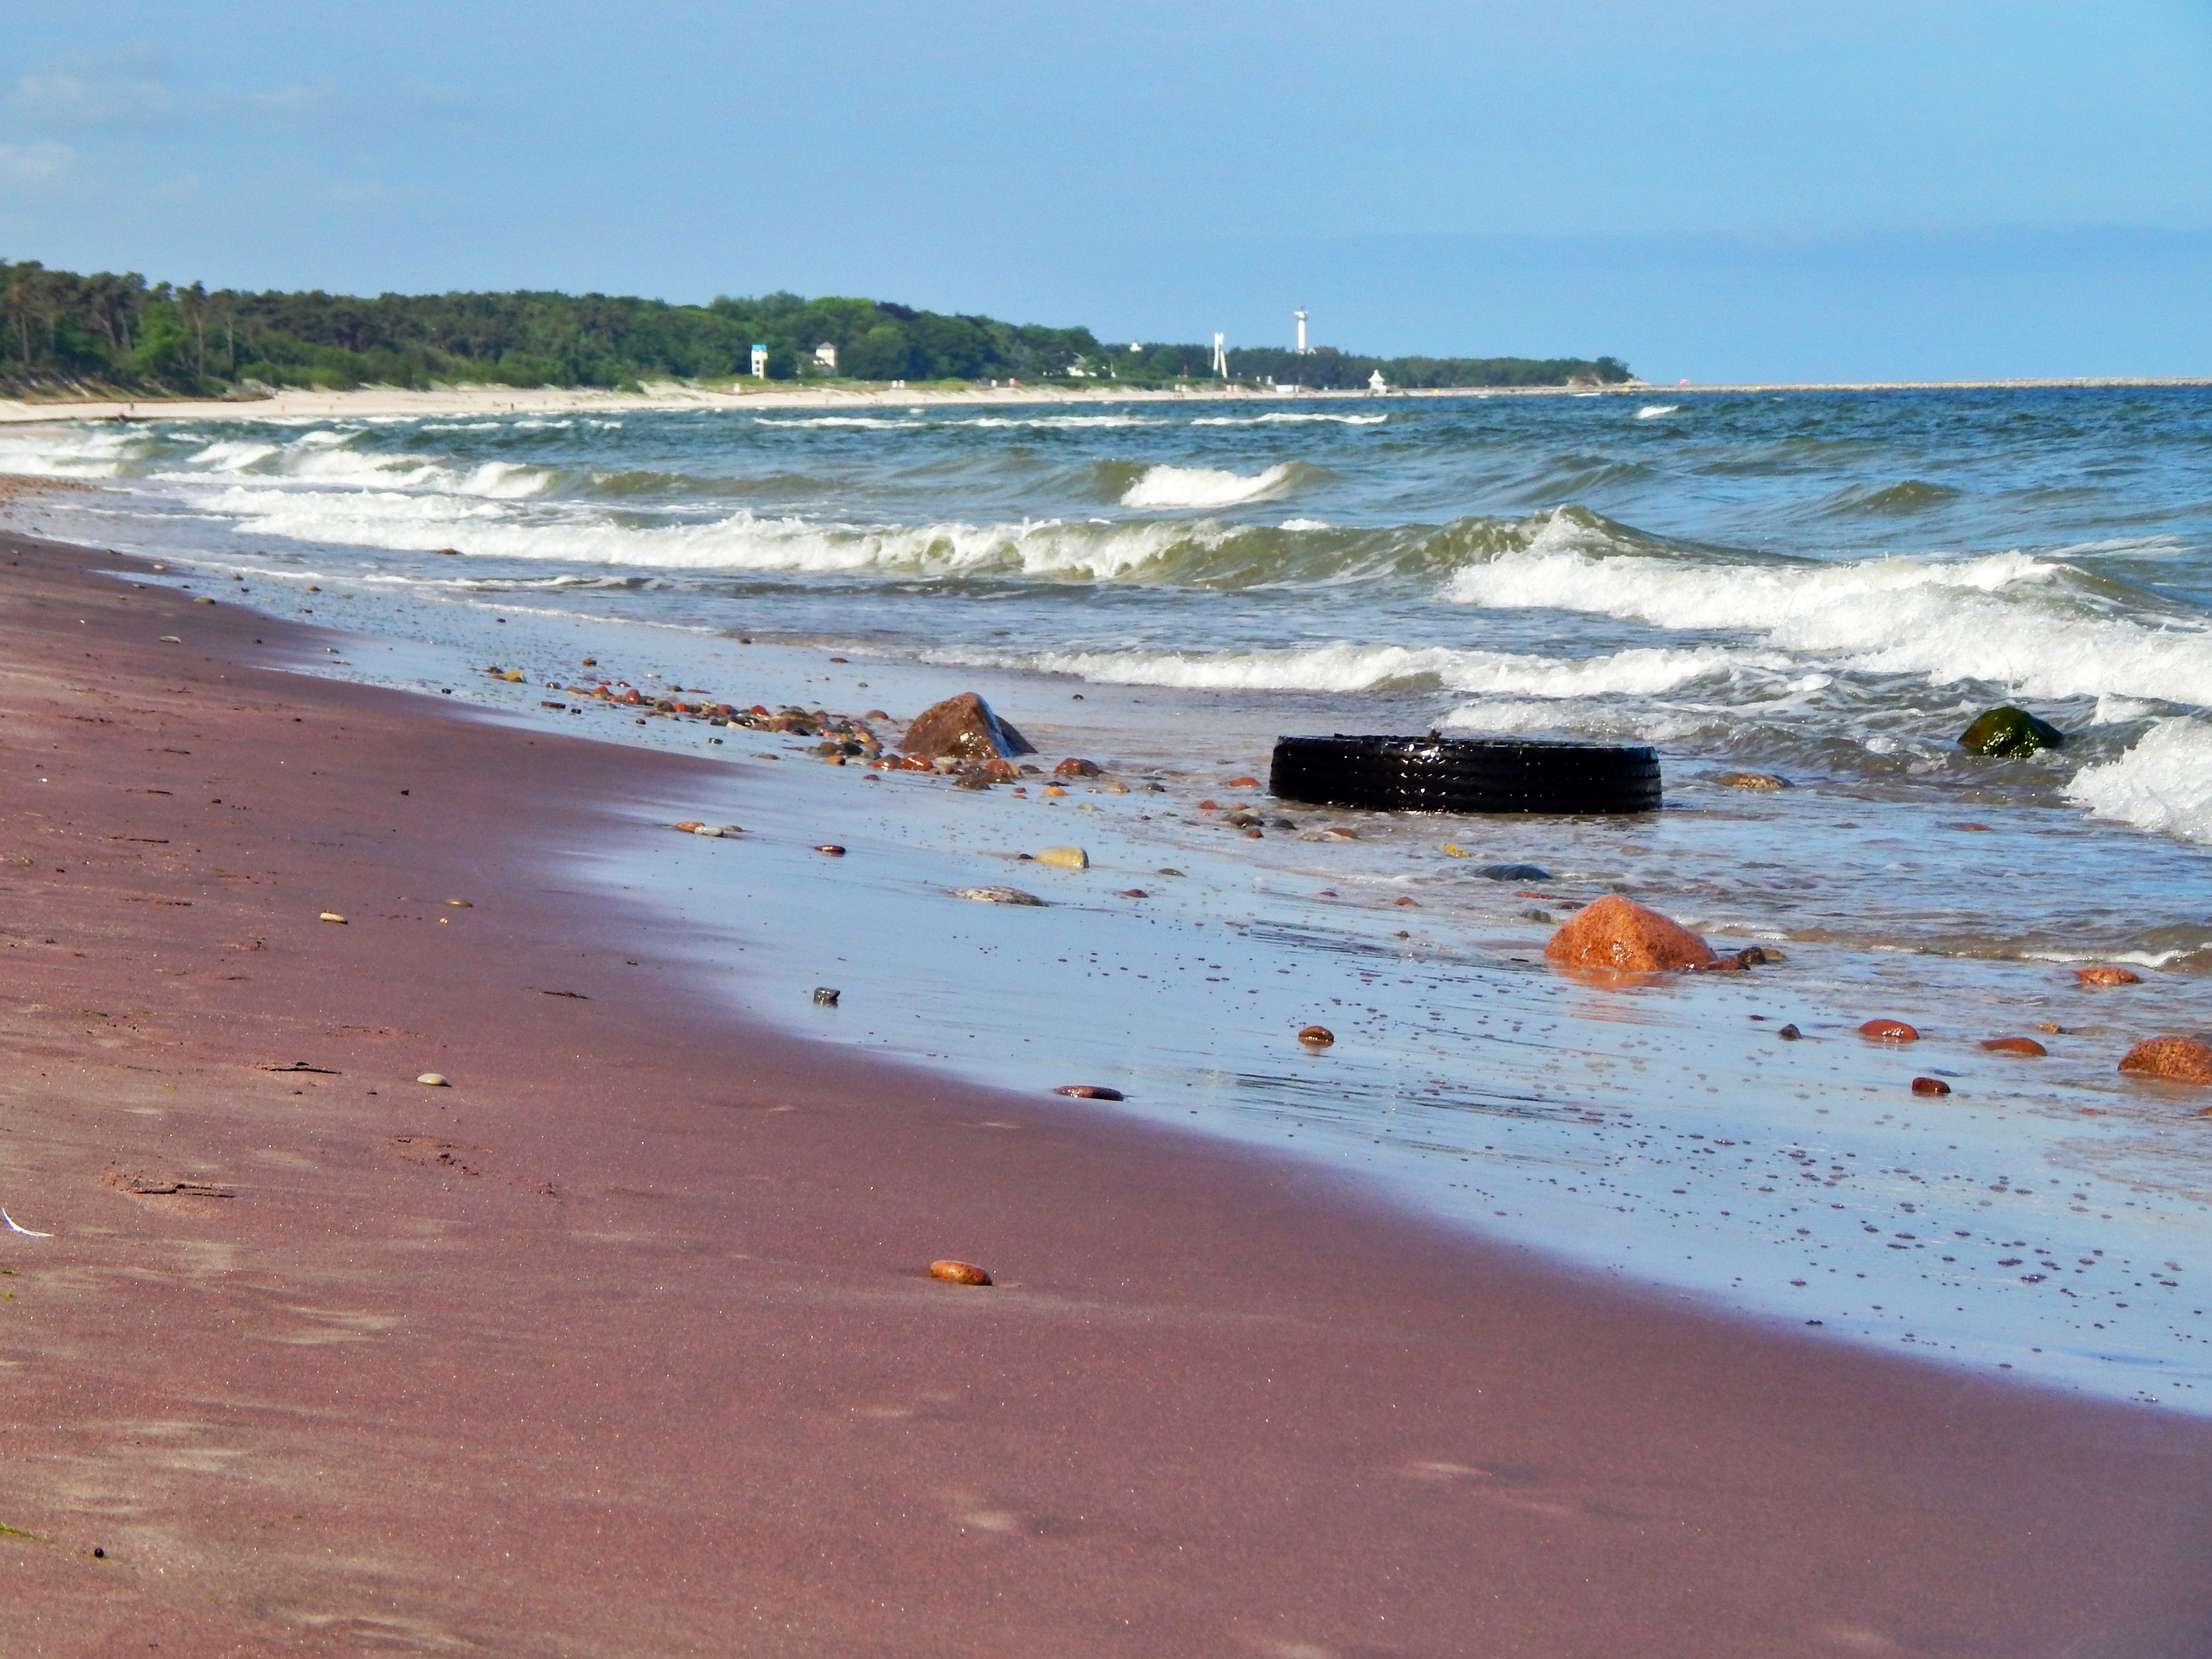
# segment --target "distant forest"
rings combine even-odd
[[[265,388],[489,383],[517,386],[634,387],[653,380],[726,380],[750,375],[752,345],[765,344],[769,380],[942,382],[1074,380],[1148,386],[1210,380],[1211,348],[1195,344],[1103,345],[1086,327],[1056,328],[922,311],[886,301],[777,294],[690,306],[636,298],[526,291],[355,298],[316,291],[250,293],[148,283],[139,275],[81,275],[0,259],[0,390],[33,395],[119,391],[143,396],[218,396]],[[1631,375],[1620,361],[1365,357],[1325,349],[1303,356],[1287,350],[1243,348],[1227,354],[1231,380],[1293,381],[1316,387],[1360,387],[1378,370],[1393,386],[1620,384]],[[816,361],[823,344],[836,348],[835,368]]]

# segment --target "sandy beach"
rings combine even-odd
[[[1457,398],[1656,397],[1682,395],[2199,386],[2212,383],[2201,377],[1917,381],[1629,384],[1603,386],[1560,386],[1393,389],[1381,397],[1364,389],[1260,391],[1243,389],[1146,390],[1116,384],[896,388],[878,384],[799,386],[656,382],[634,392],[586,388],[447,386],[422,389],[371,386],[338,392],[288,389],[264,397],[238,400],[0,399],[0,425],[89,420],[198,421],[234,419],[361,420],[740,409],[757,411],[981,407],[1085,406],[1106,404],[1278,403],[1284,398],[1358,404]]]
[[[92,574],[94,555],[16,537],[0,574],[0,736],[11,767],[0,1188],[5,1413],[0,1578],[13,1654],[413,1651],[533,1654],[1528,1656],[1978,1655],[2128,1659],[2212,1651],[2205,1542],[2212,1426],[2152,1409],[2087,1403],[1681,1310],[1413,1222],[1323,1171],[749,1028],[701,986],[667,926],[550,874],[556,855],[629,834],[619,804],[678,788],[702,761],[530,732],[428,699],[285,674],[328,636],[188,595]],[[927,1278],[944,1255],[986,1265],[988,1290]]]

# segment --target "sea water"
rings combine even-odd
[[[728,760],[727,788],[649,804],[582,864],[614,893],[689,923],[702,975],[755,1012],[804,1030],[1028,1090],[1083,1081],[1123,1089],[1125,1111],[1322,1160],[1445,1221],[1705,1303],[2038,1381],[2204,1409],[2212,1127],[2196,1091],[2124,1081],[2113,1066],[2136,1037],[2212,1024],[2212,393],[2083,391],[1209,402],[389,420],[67,426],[0,434],[0,468],[100,483],[16,513],[58,534],[164,557],[178,581],[343,630],[325,671],[453,694],[510,718]],[[1665,764],[1668,809],[1635,819],[1431,818],[1307,809],[1245,789],[1280,732],[1431,729],[1649,740]],[[578,708],[584,655],[629,684],[902,717],[950,690],[978,689],[1046,750],[1103,762],[1128,793],[1079,781],[1060,799],[823,766],[793,740]],[[1749,973],[1601,987],[1547,969],[1542,943],[1574,906],[1615,890],[1783,961]],[[2013,762],[1966,756],[1955,737],[1976,712],[2022,701],[2070,734],[2063,749]],[[1923,1028],[1912,1048],[1875,1048],[1854,1028],[1877,1014]],[[2142,986],[2083,991],[2070,963],[2132,963]],[[954,890],[1003,883],[1035,891],[1043,908],[977,905]],[[1225,828],[1203,802],[1258,805],[1261,837]],[[1081,843],[1091,870],[1052,871],[1021,854]],[[674,818],[742,823],[735,841],[672,836]],[[1989,1054],[1983,1038],[2041,1040],[2043,1060]],[[1721,780],[1747,769],[1793,787],[1747,791]],[[1294,1040],[1316,1022],[1339,1037],[1318,1053]],[[1911,1096],[1919,1073],[1945,1077],[1950,1097]]]

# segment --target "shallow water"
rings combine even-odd
[[[2194,1275],[2212,1266],[2203,1102],[2112,1073],[2134,1036],[2200,1025],[2212,951],[2212,647],[2204,393],[2055,393],[1133,407],[1094,414],[723,415],[0,434],[0,468],[112,477],[131,493],[46,500],[30,515],[59,534],[193,557],[192,584],[354,632],[331,672],[451,690],[516,718],[738,759],[783,753],[720,799],[649,804],[591,865],[599,878],[707,927],[735,995],[772,1019],[1025,1088],[1108,1082],[1139,1112],[1326,1159],[1456,1223],[1762,1316],[2098,1392],[2191,1406],[2206,1376]],[[1668,809],[1641,820],[1409,818],[1267,806],[1297,825],[1246,840],[1204,811],[1287,730],[1419,730],[1430,726],[1641,736],[1662,748]],[[979,688],[1048,750],[1112,762],[1130,794],[1079,786],[1060,801],[823,767],[759,734],[545,709],[587,653],[635,684],[694,684],[729,700],[911,713],[949,690]],[[1553,975],[1540,956],[1555,920],[1606,890],[1627,890],[1733,945],[1778,945],[1787,962],[1751,974],[1606,988]],[[2021,763],[1973,761],[1952,742],[1972,712],[2019,695],[2075,734],[2065,750]],[[2093,958],[2141,964],[2143,987],[2083,992],[2063,964]],[[1007,881],[1053,900],[1045,910],[975,905],[949,890]],[[1896,1052],[1851,1035],[1870,1013],[1910,1018],[1928,1038]],[[1089,848],[1091,872],[1054,872],[1015,856],[1061,841]],[[739,841],[686,839],[652,826],[681,817],[744,823]],[[1753,793],[1714,781],[1737,766],[1784,772],[1797,787]],[[2049,1059],[1988,1054],[1982,1037],[2037,1034]],[[1522,860],[1547,878],[1500,884],[1479,866]],[[1317,1019],[1340,1040],[1317,1054],[1291,1039]],[[1932,1072],[1956,1092],[1927,1101],[1903,1085]],[[523,665],[526,685],[489,681],[485,661]],[[1355,828],[1351,844],[1300,839],[1323,823]]]

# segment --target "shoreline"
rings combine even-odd
[[[620,808],[704,774],[695,761],[511,727],[405,695],[270,671],[321,650],[315,629],[87,574],[128,561],[9,537],[0,652],[0,741],[28,782],[9,811],[12,1054],[0,1197],[42,1240],[3,1235],[11,1454],[0,1574],[49,1652],[80,1652],[158,1616],[165,1649],[216,1653],[244,1638],[309,1652],[349,1638],[533,1652],[1434,1654],[2124,1653],[2127,1639],[2201,1643],[2212,1624],[2202,1554],[2212,1428],[2164,1412],[2074,1401],[1670,1307],[1414,1221],[1327,1172],[763,1031],[715,1006],[679,948],[549,865],[624,833]],[[921,1275],[933,1255],[982,1260],[1001,1285],[971,1293]]]
[[[1962,380],[1655,384],[1392,389],[1380,395],[1364,389],[1275,391],[1234,389],[1158,390],[1115,387],[1006,386],[952,390],[860,386],[778,391],[717,391],[703,386],[658,383],[638,393],[580,388],[515,388],[477,385],[430,388],[364,387],[345,392],[284,391],[264,398],[230,400],[164,399],[53,401],[0,400],[0,426],[96,420],[172,421],[426,417],[488,415],[954,407],[1310,401],[1389,404],[1393,401],[1533,397],[1638,397],[2141,388],[2178,389],[2212,386],[2212,377],[2048,377]]]

